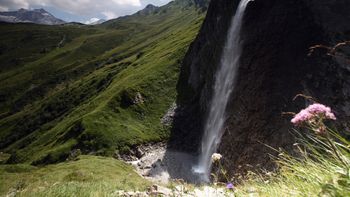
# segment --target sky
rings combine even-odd
[[[144,8],[146,5],[151,4],[158,6],[164,5],[172,0],[0,0],[0,11],[10,11],[17,10],[21,8],[28,9],[32,9],[43,8],[52,14],[56,17],[69,22],[78,22],[87,23],[96,21],[100,19],[105,19],[107,20],[121,16],[132,14]]]

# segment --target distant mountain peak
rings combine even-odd
[[[159,7],[152,4],[148,4],[146,7],[138,12],[137,13],[142,15],[146,15],[150,14],[158,9]]]
[[[42,13],[50,13],[48,12],[44,9],[42,8],[38,8],[40,9],[35,9],[32,11],[36,11]]]
[[[145,8],[146,9],[151,9],[156,8],[158,7],[152,4],[148,4]]]
[[[12,23],[32,23],[50,25],[57,25],[66,23],[66,22],[62,20],[55,17],[44,9],[42,8],[31,10],[30,10],[22,8],[17,11],[1,12],[0,13],[0,21]]]

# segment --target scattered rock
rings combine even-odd
[[[144,103],[144,99],[140,92],[137,92],[133,101],[134,104],[140,104]]]
[[[170,177],[163,162],[163,158],[164,158],[166,150],[166,143],[155,143],[153,144],[141,145],[133,148],[126,154],[122,155],[118,155],[118,157],[135,167],[136,171],[142,176],[152,181],[160,183],[167,183]]]
[[[122,160],[123,160],[129,163],[134,162],[139,160],[134,154],[133,152],[130,152],[126,154],[119,154],[118,152],[118,156],[115,157],[119,159]]]
[[[121,107],[125,108],[129,107],[133,105],[141,104],[145,102],[145,100],[141,93],[135,90],[129,89],[127,90],[125,90],[120,93],[121,95]]]
[[[154,186],[151,186],[148,192],[149,195],[152,196],[171,196],[173,193],[171,189],[157,185],[152,185]]]
[[[204,186],[204,187],[200,189],[201,188],[196,188],[193,193],[194,196],[198,196],[215,197],[219,197],[234,196],[234,194],[227,193],[224,188],[215,188],[207,186]]]
[[[167,112],[161,119],[161,123],[166,126],[168,126],[172,125],[173,120],[175,115],[175,111],[177,107],[176,103],[173,103],[170,108],[169,108]]]
[[[173,190],[169,189],[169,188],[154,184],[145,192],[136,191],[132,192],[129,192],[121,190],[115,191],[112,196],[133,197],[147,197],[151,196],[156,197],[154,196],[161,197],[203,197],[201,196],[210,197],[230,197],[230,196],[234,197],[234,193],[225,189],[225,187],[214,187],[208,186],[198,187],[192,190],[190,190],[183,185],[179,185],[175,186]]]
[[[17,190],[14,189],[9,192],[8,193],[6,196],[7,197],[15,197],[17,194]]]
[[[138,158],[140,158],[145,155],[144,151],[139,147],[138,146],[135,150],[135,156]]]
[[[71,151],[67,159],[69,161],[75,161],[79,160],[79,157],[82,153],[80,149],[75,149]]]
[[[134,192],[129,191],[129,192],[121,190],[117,190],[119,191],[115,191],[112,195],[114,196],[123,197],[148,197],[149,195],[145,192],[136,191]]]

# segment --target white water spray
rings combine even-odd
[[[200,181],[209,182],[212,162],[211,159],[212,154],[216,152],[222,136],[224,132],[224,124],[226,119],[225,112],[229,98],[234,88],[236,73],[239,66],[239,61],[241,54],[241,42],[240,35],[244,13],[248,3],[253,0],[241,0],[235,15],[234,16],[228,33],[226,42],[221,59],[220,65],[215,77],[215,83],[213,96],[211,102],[210,109],[206,123],[204,135],[202,139],[202,145],[198,163],[193,169],[195,173],[200,175]]]

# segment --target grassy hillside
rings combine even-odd
[[[85,196],[113,196],[113,193],[122,189],[130,191],[137,190],[135,189],[144,190],[151,184],[145,180],[134,172],[131,167],[117,160],[111,158],[91,156],[81,156],[80,160],[52,165],[40,168],[25,164],[9,165],[0,165],[0,195],[7,194],[18,194],[15,196]]]
[[[111,155],[118,151],[127,151],[131,145],[166,139],[169,133],[168,128],[159,121],[174,101],[176,96],[175,86],[181,61],[189,45],[196,35],[203,20],[205,11],[189,1],[178,0],[151,12],[141,12],[96,26],[67,25],[63,26],[45,26],[29,24],[1,24],[0,55],[1,66],[0,71],[0,150],[12,155],[6,163],[48,164],[65,160],[71,150],[79,148],[85,153],[92,153],[100,155]]]

